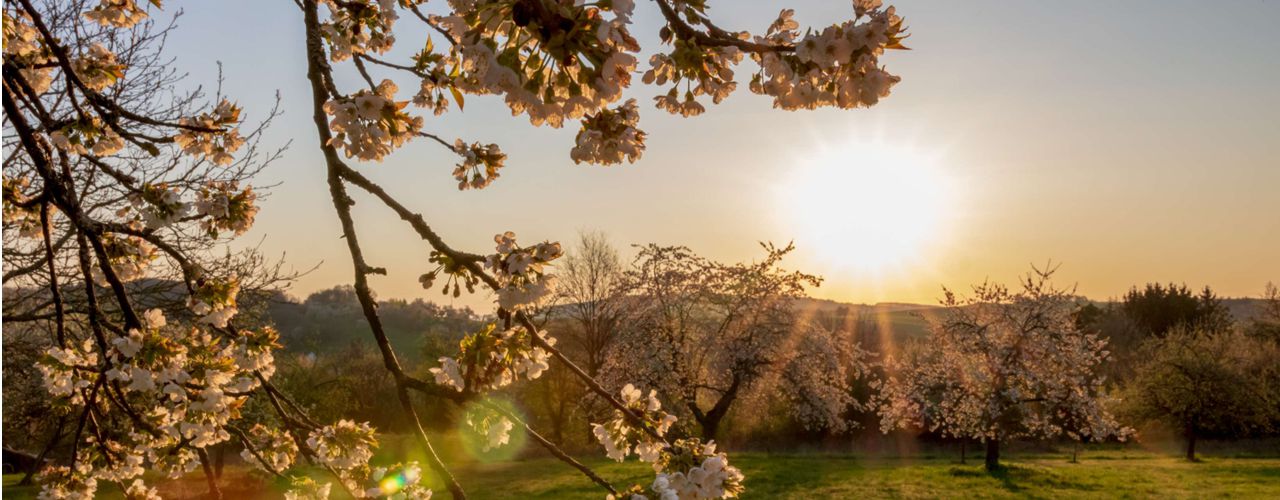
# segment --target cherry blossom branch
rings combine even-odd
[[[494,291],[502,289],[500,284],[480,267],[481,256],[455,250],[446,244],[440,236],[427,225],[422,215],[411,211],[396,200],[383,189],[356,171],[338,160],[331,168],[337,168],[338,174],[344,179],[372,194],[395,212],[437,251],[441,252],[465,267],[469,273],[477,277]],[[620,411],[633,423],[646,430],[650,435],[665,442],[664,438],[655,431],[642,424],[643,420],[561,352],[536,334],[540,329],[523,313],[516,313],[516,320],[530,331],[534,343],[548,352],[572,371],[594,392],[616,409]]]
[[[125,318],[127,327],[134,328],[140,327],[141,323],[129,302],[122,283],[111,268],[105,249],[86,220],[76,199],[75,190],[67,189],[54,171],[46,153],[48,149],[42,145],[34,130],[22,115],[10,92],[3,94],[3,105],[11,124],[18,135],[25,151],[27,152],[50,193],[53,201],[88,240],[98,257],[100,266],[118,300],[120,309]],[[65,161],[65,157],[61,157],[64,174],[70,179],[70,168]],[[8,73],[5,78],[11,78]]]
[[[308,67],[307,76],[312,86],[313,102],[313,117],[328,169],[328,180],[332,201],[340,220],[354,266],[355,287],[364,315],[377,342],[386,367],[393,375],[403,411],[410,416],[417,427],[416,436],[430,457],[430,466],[442,477],[455,499],[463,499],[467,496],[438,455],[421,425],[406,389],[406,376],[397,359],[382,326],[368,284],[367,275],[374,271],[365,261],[359,244],[350,210],[351,201],[346,192],[339,170],[343,165],[330,141],[328,121],[323,108],[330,92],[324,82],[329,81],[325,54],[319,30],[318,3],[314,0],[307,0],[304,5],[304,18]]]
[[[748,52],[762,53],[795,52],[795,47],[791,45],[772,45],[762,44],[740,39],[710,23],[709,19],[702,17],[698,21],[708,27],[708,32],[699,31],[684,20],[667,0],[654,0],[657,4],[667,23],[672,29],[675,35],[682,39],[695,41],[699,45],[706,47],[735,47]]]
[[[84,83],[75,72],[74,68],[66,49],[50,31],[46,26],[38,10],[34,8],[30,0],[19,0],[25,11],[32,19],[32,23],[40,33],[43,41],[51,50],[67,79],[89,99],[90,103],[100,110],[108,123],[114,123],[116,115],[141,123],[156,126],[183,129],[199,132],[222,132],[222,129],[166,122],[139,115],[121,107],[112,100],[93,90]],[[157,142],[171,142],[170,137]]]
[[[40,211],[43,246],[45,250],[50,279],[49,287],[55,309],[56,323],[56,341],[60,347],[66,347],[65,322],[65,315],[63,299],[59,288],[51,235],[51,227],[52,223],[50,214],[49,203],[41,203]]]

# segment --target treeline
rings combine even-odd
[[[1016,287],[982,284],[963,294],[947,292],[948,300],[936,307],[869,308],[811,300],[805,294],[822,279],[781,265],[792,248],[762,247],[763,257],[751,263],[727,264],[704,258],[683,247],[642,246],[628,264],[601,234],[584,234],[559,267],[557,298],[532,312],[565,354],[612,392],[630,383],[643,392],[655,391],[664,409],[679,417],[675,433],[715,440],[729,447],[773,450],[821,447],[840,450],[884,440],[885,432],[943,443],[986,445],[989,459],[998,460],[1000,447],[1014,441],[1101,441],[1180,438],[1193,458],[1197,440],[1276,436],[1280,429],[1280,291],[1269,285],[1260,299],[1221,299],[1210,288],[1194,291],[1181,284],[1149,284],[1135,287],[1118,300],[1095,303],[1053,286],[1048,274],[1032,274]],[[395,409],[397,394],[350,287],[336,287],[296,300],[279,293],[247,293],[241,300],[245,322],[275,325],[283,348],[276,355],[276,383],[316,419],[367,421],[387,433],[411,429]],[[582,452],[600,447],[591,425],[613,419],[613,411],[554,361],[541,378],[503,389],[493,396],[513,403],[531,426],[565,449]],[[34,361],[47,346],[47,335],[22,323],[5,324],[5,438],[7,446],[36,454],[73,422],[51,417]],[[439,357],[455,355],[462,337],[500,319],[420,300],[381,300],[378,307],[388,337],[408,371],[428,381]],[[420,399],[423,422],[438,433],[466,433],[466,410],[446,400]],[[272,412],[256,400],[242,409],[249,419]],[[159,308],[168,294],[156,293]]]
[[[559,270],[558,300],[539,309],[537,317],[571,359],[613,391],[630,382],[644,391],[656,390],[665,408],[680,416],[680,432],[741,447],[843,446],[891,431],[913,433],[930,440],[980,442],[1065,439],[1083,442],[1176,436],[1184,439],[1191,458],[1197,440],[1272,436],[1280,427],[1280,294],[1270,285],[1261,300],[1235,301],[1236,313],[1208,287],[1196,292],[1180,284],[1145,284],[1110,302],[1092,302],[1043,282],[1014,288],[975,288],[977,294],[914,313],[926,324],[924,336],[893,331],[892,322],[859,307],[826,307],[802,297],[821,278],[783,269],[780,262],[791,249],[766,246],[764,258],[751,264],[724,264],[703,258],[682,247],[643,246],[632,264],[622,264],[615,249],[599,234],[584,234]],[[404,428],[390,408],[396,398],[351,289],[337,288],[268,308],[291,358],[281,362],[280,382],[323,417],[364,419],[391,431]],[[598,446],[590,424],[610,419],[613,413],[565,370],[554,365],[540,379],[506,390],[530,423],[562,447],[575,450]],[[426,378],[437,357],[453,355],[462,336],[495,319],[420,301],[381,301],[380,310],[389,336],[411,370]],[[463,410],[435,400],[424,406],[428,423],[438,430],[456,429]],[[927,372],[985,363],[997,356],[1008,363],[989,372],[966,372],[954,380]],[[1003,407],[1001,415],[962,414],[958,407],[985,404]],[[1005,386],[979,386],[961,378],[1002,377],[1017,381]],[[890,391],[906,374],[917,377],[895,401]],[[1032,344],[1051,353],[1010,352]],[[1033,394],[1016,400],[1009,391]]]

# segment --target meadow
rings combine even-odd
[[[1194,464],[1171,455],[1135,449],[1084,451],[1074,464],[1062,453],[1031,453],[1009,456],[1003,469],[992,474],[984,471],[979,459],[960,465],[955,455],[930,455],[908,458],[866,458],[850,455],[737,453],[732,460],[748,477],[745,499],[882,498],[1280,498],[1280,456],[1210,456]],[[474,463],[456,468],[458,478],[474,499],[536,498],[603,498],[602,490],[551,457],[482,464]],[[247,475],[242,466],[229,466],[224,498],[279,498],[274,485]],[[634,462],[619,463],[603,460],[587,460],[588,465],[616,484],[645,483],[654,477],[646,465]],[[164,484],[162,493],[167,498],[197,498],[205,493],[203,479],[197,474],[185,480]],[[36,488],[15,486],[18,475],[4,475],[4,499],[35,498]],[[115,488],[105,488],[99,492],[105,498],[120,498]]]

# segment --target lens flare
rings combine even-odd
[[[464,451],[475,460],[482,462],[498,462],[514,459],[523,449],[527,441],[527,437],[520,422],[525,418],[515,405],[507,399],[491,398],[486,400],[468,403],[464,409],[463,418],[459,420],[457,431]]]
[[[379,488],[383,495],[388,495],[399,492],[403,488],[406,483],[406,479],[403,473],[398,473],[394,475],[386,477],[379,483]]]

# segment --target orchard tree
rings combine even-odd
[[[212,493],[218,492],[205,449],[236,437],[244,445],[244,458],[268,474],[292,479],[292,495],[325,497],[335,485],[351,497],[430,496],[416,462],[375,469],[368,464],[376,444],[376,431],[365,422],[318,423],[270,383],[276,334],[269,328],[242,329],[236,322],[238,292],[252,274],[221,273],[204,250],[215,240],[246,231],[257,211],[241,165],[262,165],[250,146],[253,132],[240,133],[241,109],[230,101],[177,97],[165,104],[156,88],[132,83],[171,75],[157,51],[137,50],[135,45],[164,39],[146,31],[161,2],[17,0],[4,6],[4,101],[6,137],[17,137],[4,160],[5,226],[36,242],[12,254],[31,260],[11,269],[29,275],[48,296],[41,308],[17,317],[52,319],[54,342],[40,366],[49,393],[67,406],[77,422],[68,459],[42,473],[44,496],[93,496],[98,480],[117,482],[130,497],[155,495],[139,477],[147,467],[175,476],[203,467]],[[408,104],[438,115],[463,105],[463,95],[496,95],[536,126],[562,127],[567,120],[581,124],[569,157],[576,162],[611,164],[637,160],[645,149],[637,102],[622,99],[636,69],[638,44],[628,31],[634,1],[452,0],[428,14],[419,0],[298,0],[315,125],[329,190],[353,264],[354,288],[400,405],[434,472],[456,499],[466,496],[419,425],[413,394],[478,404],[492,411],[469,420],[497,446],[516,425],[610,493],[700,498],[733,496],[742,491],[742,474],[709,442],[668,438],[673,421],[654,397],[628,386],[616,397],[554,347],[554,339],[531,320],[528,311],[554,292],[549,266],[562,252],[555,242],[520,246],[511,232],[498,235],[494,253],[483,255],[453,249],[419,215],[347,162],[379,161],[414,138],[435,141],[460,157],[452,173],[460,189],[482,189],[496,180],[507,158],[496,145],[442,140]],[[710,19],[704,0],[655,0],[665,22],[659,36],[671,51],[653,55],[641,81],[671,89],[655,100],[658,108],[687,117],[699,114],[736,90],[734,68],[748,55],[757,63],[748,87],[784,110],[875,105],[898,80],[877,61],[886,49],[901,48],[903,20],[877,0],[853,1],[854,19],[803,33],[787,9],[761,35],[724,30]],[[366,261],[356,229],[351,187],[394,211],[432,250],[422,285],[441,284],[455,294],[484,287],[496,294],[498,322],[466,336],[456,356],[442,358],[433,382],[413,377],[402,368],[384,330],[368,278],[386,271]],[[620,491],[483,396],[493,389],[540,376],[553,357],[615,409],[615,418],[601,426],[611,455],[635,453],[655,466],[653,484]],[[146,308],[128,285],[163,269],[180,279],[188,304],[181,312]],[[396,43],[395,24],[405,14],[422,31],[441,35],[405,61],[382,59]],[[254,397],[266,398],[276,416],[245,430],[238,410]],[[333,481],[295,474],[298,455],[324,469]],[[367,88],[339,89],[336,71],[357,73]],[[376,73],[394,74],[411,83],[412,98],[400,101],[396,81]],[[83,289],[83,302],[70,305],[67,287]],[[157,172],[131,170],[150,161],[162,166]],[[390,475],[405,479],[394,486],[378,481]]]
[[[264,110],[262,125],[247,127],[240,108],[217,93],[184,92],[162,44],[174,26],[153,21],[145,7],[131,2],[45,1],[6,2],[3,10],[4,122],[3,201],[5,363],[35,363],[49,419],[59,422],[40,452],[49,461],[39,474],[42,498],[93,498],[100,482],[114,483],[129,497],[155,497],[156,489],[142,478],[145,469],[173,478],[202,467],[214,497],[218,491],[208,450],[232,440],[248,441],[253,436],[277,436],[291,451],[278,456],[277,464],[291,460],[309,433],[283,412],[266,425],[249,429],[241,411],[252,398],[269,398],[282,405],[270,382],[274,371],[275,330],[241,314],[241,297],[273,289],[289,278],[253,252],[228,252],[227,242],[252,227],[257,210],[252,177],[280,153],[258,149],[258,134],[276,111]],[[22,337],[39,356],[10,358],[10,337]],[[6,412],[24,400],[6,399]]]
[[[1275,284],[1267,282],[1261,301],[1260,309],[1247,328],[1247,334],[1258,339],[1267,340],[1280,346],[1280,289]]]
[[[606,236],[599,232],[581,232],[577,246],[568,253],[560,278],[557,291],[561,303],[555,315],[569,319],[573,324],[572,333],[566,334],[566,340],[575,346],[575,351],[584,357],[584,369],[593,377],[598,376],[605,360],[605,355],[627,314],[623,268],[616,249],[610,244]]]
[[[620,334],[605,370],[610,378],[640,381],[674,401],[682,414],[690,416],[699,425],[703,440],[715,439],[728,412],[751,390],[783,395],[797,420],[811,428],[845,430],[844,413],[854,404],[847,386],[847,373],[862,370],[862,353],[833,338],[830,332],[800,317],[795,305],[807,286],[818,286],[819,277],[782,269],[779,262],[793,249],[765,245],[766,257],[756,263],[722,264],[698,257],[685,247],[644,246],[628,274],[628,288],[635,310]]]
[[[599,376],[609,349],[629,310],[623,287],[623,267],[617,252],[604,233],[597,231],[581,231],[576,245],[568,251],[557,284],[557,304],[549,310],[552,323],[560,332],[561,348],[574,359],[580,360],[586,373],[594,378]],[[556,442],[563,442],[563,435],[572,418],[598,419],[611,411],[578,380],[569,373],[562,371],[553,371],[537,384],[532,396],[551,425]]]
[[[1280,348],[1265,340],[1246,336],[1233,329],[1214,330],[1202,325],[1197,327],[1182,326],[1171,329],[1163,338],[1153,338],[1143,345],[1139,359],[1144,360],[1125,389],[1124,414],[1136,422],[1148,421],[1165,423],[1181,433],[1186,441],[1185,456],[1187,460],[1194,461],[1197,440],[1208,435],[1238,437],[1269,430],[1280,418],[1280,371]]]
[[[1128,433],[1106,410],[1103,380],[1097,371],[1108,355],[1104,341],[1079,329],[1074,318],[1080,303],[1071,290],[1055,289],[1050,280],[1053,270],[1034,270],[1023,279],[1020,291],[987,282],[973,287],[974,296],[965,299],[944,288],[946,312],[931,327],[928,338],[906,346],[898,359],[889,361],[888,376],[881,393],[882,431],[898,428],[924,428],[950,437],[982,440],[986,447],[986,469],[997,469],[1001,442],[1023,437],[1051,438],[1065,436],[1075,440],[1123,437]]]

